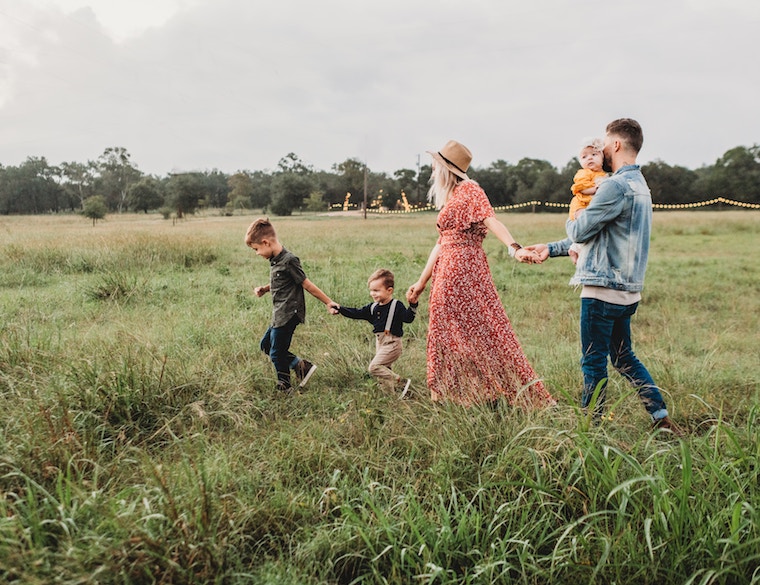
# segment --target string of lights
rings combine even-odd
[[[719,204],[724,204],[749,209],[760,209],[760,204],[737,201],[722,197],[718,197],[710,200],[690,203],[668,204],[653,204],[653,209],[658,210],[687,209],[691,209],[709,206]],[[530,201],[509,205],[493,207],[495,211],[508,211],[520,209],[533,206],[536,207],[541,206],[555,208],[570,208],[569,203],[544,202],[540,201]],[[428,204],[427,206],[410,208],[409,210],[389,210],[377,208],[366,210],[370,213],[383,214],[404,214],[428,211],[434,210],[434,206]]]
[[[689,209],[713,205],[722,203],[728,205],[751,209],[760,209],[760,204],[743,202],[732,200],[722,197],[718,197],[713,199],[699,202],[679,204],[653,204],[653,209]]]

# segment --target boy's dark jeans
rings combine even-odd
[[[648,413],[656,420],[668,416],[666,406],[660,391],[647,369],[637,358],[632,349],[630,322],[631,317],[636,311],[638,303],[627,306],[613,304],[591,298],[582,298],[580,323],[583,354],[581,360],[581,365],[584,377],[584,386],[581,404],[583,408],[588,408],[596,388],[601,382],[601,388],[595,408],[596,414],[603,412],[606,397],[607,369],[608,356],[614,368],[629,381],[636,390]]]
[[[277,374],[278,384],[283,385],[288,388],[291,388],[290,373],[290,369],[298,363],[299,358],[289,351],[290,346],[295,329],[300,322],[296,315],[290,321],[283,326],[279,327],[269,327],[261,340],[260,345],[261,350],[269,356],[274,365]]]

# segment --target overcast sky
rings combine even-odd
[[[608,120],[632,116],[641,122],[646,138],[639,162],[657,160],[694,169],[712,163],[732,147],[760,144],[760,65],[760,0],[523,1],[495,0],[273,0],[0,0],[0,165],[18,165],[29,156],[45,156],[49,163],[95,160],[107,146],[125,146],[141,171],[160,175],[179,170],[271,170],[290,151],[315,168],[326,170],[350,157],[364,160],[372,170],[389,172],[430,162],[424,151],[439,148],[452,137],[473,150],[475,166],[486,166],[499,159],[514,163],[524,157],[544,159],[561,168],[575,156],[581,138],[602,134]]]

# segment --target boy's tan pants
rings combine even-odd
[[[393,335],[389,333],[376,333],[376,353],[369,365],[368,371],[376,378],[383,389],[393,391],[400,380],[400,376],[396,374],[391,370],[391,366],[400,356],[402,352],[402,338]]]

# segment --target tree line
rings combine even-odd
[[[230,174],[217,170],[198,172],[170,173],[164,176],[147,175],[140,171],[125,147],[109,147],[94,161],[50,165],[44,157],[30,157],[18,166],[0,166],[0,214],[38,214],[68,212],[83,212],[94,219],[108,212],[161,212],[166,216],[192,214],[200,208],[220,208],[231,214],[237,209],[260,208],[276,215],[289,215],[298,210],[318,211],[346,205],[362,207],[366,185],[369,207],[401,208],[403,198],[411,206],[425,205],[431,165],[423,165],[415,169],[401,169],[390,174],[370,171],[361,160],[351,158],[333,165],[330,171],[315,170],[292,152],[282,158],[274,171],[240,171]],[[749,147],[740,146],[729,150],[712,165],[694,170],[657,161],[643,165],[642,169],[650,187],[654,203],[677,204],[722,197],[748,203],[760,203],[760,144]],[[545,160],[524,158],[514,164],[500,159],[484,167],[474,167],[467,173],[484,188],[494,206],[512,205],[535,200],[554,203],[567,203],[570,198],[570,185],[579,165],[575,158],[559,170]]]

